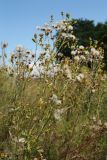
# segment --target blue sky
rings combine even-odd
[[[34,45],[31,39],[32,39],[34,33],[35,33],[37,25],[41,25],[48,21],[50,15],[55,15],[56,19],[59,19],[59,15],[61,11],[67,12],[71,13],[72,17],[75,18],[85,18],[95,20],[95,22],[103,22],[107,20],[107,0],[0,0],[0,42],[5,40],[9,43],[8,52],[10,52],[14,49],[17,44],[21,44],[25,46],[27,48],[34,50]]]

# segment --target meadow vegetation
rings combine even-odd
[[[104,53],[103,49],[99,46],[97,41],[90,40],[90,45],[85,47],[78,44],[78,40],[74,34],[73,29],[74,22],[67,13],[60,22],[55,23],[52,16],[50,21],[41,27],[36,27],[40,30],[34,36],[33,40],[35,44],[36,48],[40,50],[40,57],[37,59],[35,54],[21,46],[17,46],[11,57],[11,65],[3,66],[0,67],[0,157],[4,160],[106,160],[107,152],[107,110],[106,106],[107,88],[106,82],[107,78],[106,74],[104,70],[103,57]],[[59,52],[60,48],[69,42],[71,50],[71,58],[65,57],[64,58],[63,53]],[[57,32],[59,36],[55,36]]]

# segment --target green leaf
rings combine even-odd
[[[36,41],[33,37],[32,40],[35,44],[36,42]]]

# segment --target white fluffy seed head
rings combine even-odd
[[[76,62],[79,62],[80,58],[79,56],[75,56],[74,59]]]
[[[73,26],[69,25],[71,26],[68,26],[68,30],[71,30],[69,31],[73,30]]]
[[[81,73],[77,76],[76,77],[77,81],[82,82],[82,81],[85,77],[83,73]]]
[[[83,50],[84,48],[85,47],[81,45],[80,47],[79,45],[79,49]]]
[[[86,60],[86,57],[83,55],[82,56],[81,54],[80,59],[84,61]]]
[[[77,51],[71,51],[71,55],[76,55]]]

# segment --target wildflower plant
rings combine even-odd
[[[103,49],[97,45],[97,41],[94,43],[90,40],[90,46],[85,47],[78,44],[78,40],[73,33],[73,25],[75,22],[71,20],[68,13],[64,19],[54,24],[53,17],[51,15],[51,20],[42,27],[36,27],[39,29],[39,33],[34,35],[33,40],[37,49],[39,48],[40,55],[37,61],[33,54],[21,46],[17,46],[11,57],[12,67],[12,74],[6,74],[8,78],[8,86],[12,93],[7,96],[8,105],[7,103],[6,109],[2,109],[1,114],[2,114],[1,119],[2,123],[5,122],[5,126],[0,125],[6,129],[6,140],[4,140],[2,134],[2,147],[4,154],[6,151],[7,159],[33,160],[72,160],[70,159],[79,160],[99,160],[105,156],[107,147],[106,139],[107,133],[107,123],[103,116],[104,113],[103,102],[105,91],[105,84],[106,76],[103,70]],[[65,46],[66,43],[71,49],[71,57],[64,57],[63,53],[59,52],[61,48]],[[36,73],[37,67],[39,71],[39,75],[37,77]],[[4,89],[7,95],[8,93],[4,85]],[[61,13],[63,17],[65,13]]]

